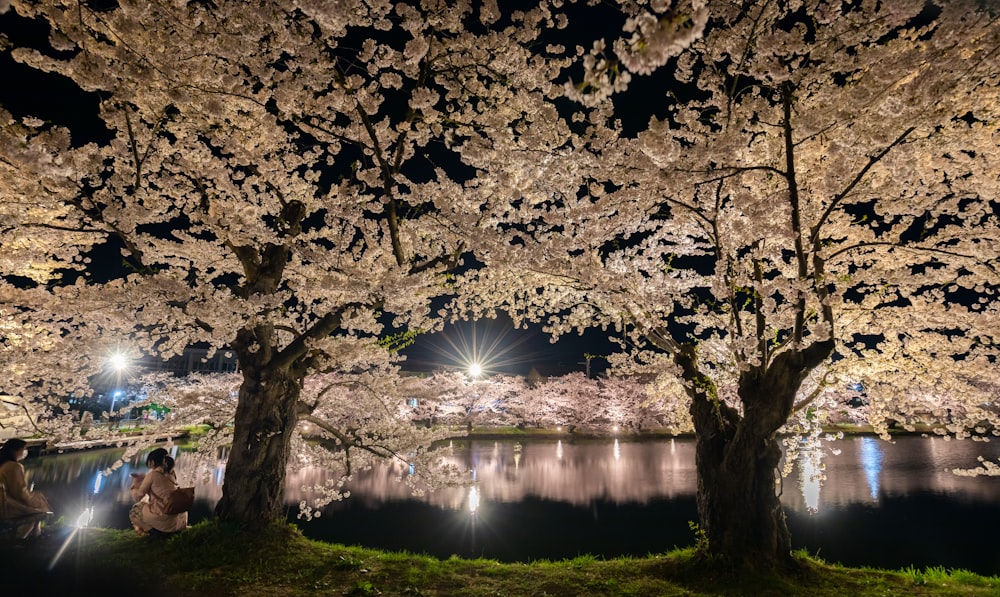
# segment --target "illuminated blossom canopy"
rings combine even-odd
[[[219,516],[256,524],[283,516],[284,467],[303,428],[320,429],[336,450],[353,441],[367,446],[392,435],[392,449],[381,453],[398,458],[442,433],[397,425],[388,417],[367,417],[373,403],[350,397],[363,386],[391,412],[393,384],[374,384],[371,378],[397,375],[396,350],[419,331],[433,331],[442,323],[432,307],[434,299],[454,292],[450,276],[465,265],[471,238],[490,214],[476,214],[471,199],[494,182],[479,180],[478,154],[497,139],[536,135],[539,142],[569,134],[554,105],[564,94],[564,69],[573,64],[575,48],[538,42],[569,23],[562,3],[545,1],[502,12],[498,3],[361,0],[330,2],[68,2],[53,0],[3,3],[22,27],[49,28],[46,43],[13,47],[10,54],[21,64],[71,81],[85,94],[65,98],[56,114],[12,113],[0,106],[0,312],[7,397],[15,415],[3,419],[60,441],[78,437],[82,429],[67,400],[90,391],[89,380],[104,373],[109,355],[125,348],[132,358],[172,358],[195,345],[233,353],[240,372],[237,388],[190,390],[179,384],[154,384],[160,402],[173,401],[173,423],[198,422],[201,402],[231,408],[232,442]],[[642,15],[670,7],[620,4],[621,35],[634,47],[663,48],[639,62],[661,62],[683,47]],[[67,121],[90,106],[102,130],[84,132]],[[314,376],[354,376],[313,397]],[[330,402],[353,405],[354,419],[329,418]],[[344,429],[367,425],[373,429],[351,436]]]
[[[741,563],[766,564],[788,559],[788,536],[775,488],[779,431],[815,429],[860,386],[869,422],[885,436],[892,425],[932,424],[938,434],[989,439],[1000,430],[1000,174],[995,161],[1000,135],[1000,27],[997,15],[971,2],[812,2],[743,3],[709,2],[705,34],[642,86],[643,98],[621,94],[570,115],[572,134],[540,153],[531,138],[497,139],[475,164],[516,182],[516,190],[481,191],[479,211],[495,213],[475,252],[485,265],[462,281],[471,314],[489,314],[504,304],[517,319],[543,322],[555,337],[594,326],[610,330],[623,344],[618,371],[654,374],[683,381],[699,441],[699,515],[713,552]]]

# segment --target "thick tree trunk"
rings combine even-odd
[[[742,419],[735,426],[719,425],[719,412],[701,412],[696,420],[696,466],[698,475],[697,502],[700,524],[708,543],[702,546],[710,555],[739,567],[751,567],[757,569],[773,569],[791,563],[791,541],[776,486],[777,467],[782,454],[773,434],[763,437],[748,432]]]
[[[778,465],[782,455],[776,435],[791,414],[795,396],[807,372],[832,352],[832,342],[816,343],[806,351],[789,351],[778,356],[765,368],[751,369],[740,375],[738,390],[742,411],[727,405],[717,397],[715,383],[698,369],[695,347],[686,344],[675,358],[684,373],[692,400],[691,410],[696,432],[697,502],[700,522],[706,543],[699,546],[709,555],[737,567],[747,567],[759,570],[772,570],[792,564],[791,541],[778,491]]]
[[[283,520],[285,480],[293,433],[298,417],[298,406],[305,369],[299,360],[307,353],[308,342],[306,337],[321,338],[330,333],[340,324],[340,313],[336,312],[319,319],[311,329],[284,346],[279,343],[274,324],[261,323],[238,330],[232,344],[243,375],[234,422],[233,443],[227,463],[222,496],[215,509],[216,515],[222,520],[255,526]],[[230,245],[244,268],[245,279],[235,292],[245,300],[255,296],[273,297],[280,287],[285,267],[290,259],[290,245],[280,242],[257,247],[246,245]],[[274,231],[280,239],[299,235],[306,210],[303,202],[292,200],[284,203]]]
[[[300,394],[300,384],[288,370],[257,365],[252,360],[243,370],[244,379],[240,389],[235,419],[233,444],[227,464],[222,496],[216,507],[216,514],[221,519],[253,526],[284,520],[284,494],[286,469],[290,454],[292,433],[297,421],[296,404]]]

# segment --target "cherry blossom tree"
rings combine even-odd
[[[451,392],[434,400],[434,419],[440,423],[465,426],[470,429],[475,425],[506,426],[519,424],[521,421],[516,411],[510,408],[511,403],[526,391],[526,381],[521,377],[505,375],[495,375],[487,379],[463,380],[456,384]],[[465,377],[461,374],[438,374],[446,378]]]
[[[679,10],[665,3],[617,2],[624,23],[614,49],[627,59],[627,68],[605,59],[603,42],[578,53],[585,71],[577,84],[554,83],[569,61],[566,45],[540,43],[541,35],[567,27],[563,1],[523,2],[503,13],[497,3],[359,0],[344,2],[86,2],[14,0],[0,3],[0,13],[17,14],[19,28],[41,25],[49,31],[47,47],[11,47],[17,62],[71,80],[85,95],[50,99],[61,108],[50,114],[0,111],[0,227],[4,358],[12,409],[36,431],[58,440],[80,430],[67,396],[89,393],[88,381],[103,373],[108,355],[125,349],[133,358],[171,358],[193,344],[234,351],[241,372],[228,470],[218,515],[252,524],[280,516],[284,471],[295,437],[318,407],[302,397],[307,378],[320,374],[355,374],[383,366],[394,330],[431,331],[436,325],[430,306],[435,297],[453,291],[448,273],[458,267],[487,214],[477,211],[480,196],[508,191],[517,179],[479,180],[483,151],[499,138],[528,139],[538,149],[568,134],[552,101],[564,94],[594,102],[622,90],[630,73],[661,66],[699,36],[708,14],[697,0]],[[66,116],[80,113],[80,102],[92,107],[101,125],[83,135]]]
[[[683,407],[687,405],[686,397],[681,387],[676,384],[662,383],[657,379],[647,381],[641,378],[610,376],[597,380],[603,411],[601,419],[613,428],[640,433],[646,431],[667,432],[676,435],[693,431],[687,410]]]
[[[557,377],[549,377],[527,388],[512,399],[508,407],[516,416],[520,425],[549,428],[564,428],[568,431],[575,431],[576,427],[584,425],[599,408],[595,384],[580,373]]]
[[[951,420],[940,424],[941,433],[989,436],[998,428],[1000,217],[999,178],[994,159],[1000,136],[1000,26],[996,13],[973,2],[806,2],[708,3],[709,21],[702,38],[643,82],[641,99],[624,92],[567,116],[575,135],[539,158],[527,139],[498,139],[479,163],[519,176],[517,201],[481,205],[497,214],[496,236],[482,233],[477,253],[486,265],[463,280],[471,313],[487,313],[505,304],[516,319],[544,320],[553,335],[595,326],[615,329],[626,351],[613,358],[618,369],[674,377],[683,383],[697,437],[698,510],[709,553],[738,565],[769,568],[790,563],[790,539],[778,494],[779,434],[802,414],[836,406],[830,395],[856,382],[864,388],[869,421],[885,434],[891,419],[909,427],[950,403]]]
[[[559,126],[547,98],[563,92],[554,80],[565,59],[537,55],[528,49],[541,32],[560,23],[547,7],[500,15],[496,3],[412,2],[132,2],[100,3],[14,0],[9,8],[21,18],[49,26],[48,48],[13,47],[12,54],[20,63],[70,79],[89,95],[107,134],[84,139],[56,115],[0,113],[0,184],[3,335],[7,390],[39,431],[55,438],[77,428],[67,396],[85,391],[112,349],[125,348],[135,357],[169,358],[196,344],[234,352],[240,374],[220,517],[252,525],[282,518],[285,469],[302,428],[321,429],[342,448],[352,440],[338,423],[322,424],[339,413],[304,390],[314,375],[360,375],[386,366],[395,330],[431,331],[437,325],[430,302],[450,289],[448,272],[461,265],[469,231],[451,220],[477,219],[465,200],[466,187],[477,186],[477,167],[463,156],[476,153],[488,138]],[[339,383],[328,390],[350,405],[352,395]]]

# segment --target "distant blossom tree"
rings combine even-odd
[[[647,431],[666,432],[674,434],[690,433],[692,430],[689,411],[683,407],[687,405],[686,397],[680,385],[664,386],[656,383],[659,379],[649,380],[618,376],[610,376],[598,379],[599,393],[604,413],[603,417],[612,425],[624,431],[642,432]]]
[[[600,408],[596,383],[588,379],[581,373],[573,373],[563,376],[551,377],[531,387],[515,398],[510,407],[525,424],[546,427],[562,427],[574,431],[577,426],[583,426],[592,422]]]
[[[677,378],[686,393],[697,439],[698,511],[708,553],[738,565],[766,568],[790,564],[790,538],[778,494],[779,432],[792,424],[803,429],[823,410],[843,408],[833,394],[855,382],[864,388],[868,421],[884,434],[894,422],[910,428],[919,421],[938,421],[940,433],[989,437],[1000,430],[997,383],[1000,372],[1000,193],[995,157],[1000,130],[1000,24],[988,5],[974,2],[849,2],[811,0],[761,3],[708,2],[705,35],[642,83],[641,98],[628,96],[636,84],[567,116],[573,132],[541,157],[528,138],[498,139],[476,162],[517,179],[516,201],[484,199],[478,210],[496,214],[488,233],[479,234],[477,253],[485,264],[462,280],[471,313],[488,313],[505,305],[516,318],[543,321],[554,336],[594,326],[613,328],[627,350],[612,359],[620,370]]]
[[[524,393],[527,387],[524,379],[518,376],[494,375],[486,379],[470,380],[454,392],[453,399],[447,402],[437,401],[437,410],[441,422],[470,426],[479,425],[515,425],[520,422],[515,413],[510,410],[509,404],[517,396]]]
[[[509,407],[523,423],[547,428],[561,427],[570,432],[609,434],[618,429],[638,429],[648,417],[642,406],[645,402],[646,393],[643,383],[628,378],[596,379],[589,378],[583,373],[578,372],[550,378],[529,388],[515,398]],[[649,405],[652,410],[663,406],[664,402],[653,400]]]

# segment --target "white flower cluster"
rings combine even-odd
[[[708,22],[709,10],[705,0],[695,0],[691,2],[681,2],[677,7],[667,2],[653,2],[650,7],[653,12],[644,12],[626,19],[622,31],[631,37],[616,39],[613,44],[615,59],[606,54],[606,43],[604,39],[595,40],[591,49],[582,59],[583,74],[579,82],[570,81],[565,84],[564,91],[567,97],[586,106],[594,107],[606,101],[613,95],[627,90],[633,75],[650,75],[686,50],[703,35]]]
[[[615,42],[615,51],[626,68],[639,75],[648,75],[667,64],[668,60],[679,55],[703,35],[709,16],[708,4],[703,0],[694,0],[686,6],[667,6],[657,7],[655,2],[653,7],[656,13],[645,13],[629,19],[625,24],[624,31],[633,35],[628,39],[620,39]]]

